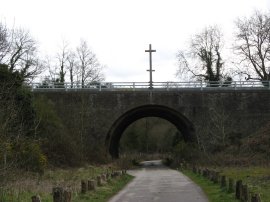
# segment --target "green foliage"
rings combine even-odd
[[[181,141],[174,147],[173,151],[173,155],[175,159],[183,160],[188,161],[194,160],[198,158],[200,152],[196,146],[197,145],[195,145],[191,143],[187,143],[183,141]]]
[[[37,113],[37,117],[38,125],[37,132],[38,136],[42,139],[42,148],[47,156],[50,163],[60,166],[68,164],[69,165],[79,165],[81,160],[80,155],[81,148],[79,144],[75,144],[78,142],[66,128],[59,116],[57,115],[54,104],[44,97],[40,96],[35,99],[34,104]]]
[[[176,127],[167,121],[166,120],[154,117],[149,117],[147,118],[143,118],[135,122],[129,126],[123,134],[120,143],[120,152],[123,153],[137,152],[144,153],[167,153],[171,151],[173,146],[177,140],[176,136],[182,135],[178,133]]]
[[[8,67],[8,65],[2,64],[0,64],[0,81],[2,85],[6,85],[10,87],[14,85],[17,86],[13,89],[17,89],[15,88],[18,87],[22,85],[23,80],[19,72],[11,72]]]
[[[23,85],[23,79],[18,71],[11,72],[6,65],[0,65],[0,141],[0,158],[1,162],[0,164],[1,168],[20,168],[41,173],[43,172],[47,162],[46,158],[40,148],[35,131],[36,113],[33,106],[32,95]]]
[[[171,165],[173,162],[173,158],[169,157],[166,157],[166,158],[162,160],[162,163],[167,166],[171,166]]]
[[[17,144],[12,145],[12,155],[13,155],[17,156],[18,160],[18,166],[23,169],[40,173],[41,174],[43,173],[45,168],[47,164],[47,159],[45,155],[43,153],[38,142],[35,142],[31,140],[28,139],[24,141]]]
[[[1,110],[0,121],[0,125],[3,124],[1,128],[2,128],[2,132],[10,136],[17,136],[19,132],[19,134],[23,136],[28,136],[32,134],[32,126],[34,125],[35,113],[32,104],[32,96],[30,92],[23,88],[23,80],[18,72],[9,72],[7,65],[0,65],[0,96],[1,94],[0,103]]]

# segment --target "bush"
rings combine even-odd
[[[29,140],[27,140],[22,143],[18,144],[14,144],[13,149],[13,155],[16,155],[18,159],[18,166],[29,171],[32,171],[37,172],[41,174],[43,173],[45,168],[47,164],[47,157],[43,154],[39,144],[36,142]]]
[[[42,96],[41,96],[34,99],[34,104],[37,116],[40,121],[39,125],[37,129],[37,134],[39,138],[41,138],[42,149],[46,155],[48,159],[50,164],[61,166],[65,165],[74,166],[80,165],[82,160],[81,156],[82,150],[81,146],[73,135],[68,131],[60,118],[56,113],[54,105],[49,100]]]
[[[184,141],[180,141],[173,149],[173,157],[178,161],[183,161],[181,160],[190,161],[195,161],[200,157],[200,153],[202,153],[198,150],[197,146],[191,143],[185,143]]]

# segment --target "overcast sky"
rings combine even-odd
[[[217,24],[224,32],[226,38],[231,38],[233,33],[235,19],[239,17],[251,15],[255,9],[266,11],[270,11],[270,0],[0,0],[0,20],[9,26],[22,27],[30,30],[31,34],[39,43],[40,51],[44,54],[54,55],[61,46],[63,39],[69,42],[71,47],[77,47],[81,38],[86,40],[89,44],[93,52],[95,52],[100,62],[108,67],[105,69],[106,81],[149,81],[149,73],[145,71],[149,66],[148,54],[144,52],[151,42],[153,48],[157,50],[153,55],[153,66],[156,71],[153,75],[153,81],[171,81],[176,80],[175,73],[177,68],[175,55],[179,49],[183,49],[187,46],[187,42],[193,34],[201,31],[205,26]]]

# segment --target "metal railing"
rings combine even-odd
[[[27,85],[32,91],[36,91],[43,90],[41,91],[57,90],[74,91],[81,90],[104,91],[136,91],[159,90],[202,90],[200,91],[207,90],[247,90],[251,89],[270,90],[270,81],[243,81],[221,82],[216,82],[194,81],[187,82],[153,82],[153,87],[151,90],[149,87],[149,82],[94,82],[88,83],[82,86],[81,84],[76,83],[31,83]]]

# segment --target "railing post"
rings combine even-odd
[[[101,81],[99,84],[99,91],[101,91]]]
[[[169,90],[169,82],[166,82],[167,90],[168,92]]]
[[[236,91],[236,85],[237,85],[235,80],[234,83],[234,88]]]
[[[201,79],[200,83],[201,91],[203,90],[203,81]]]
[[[133,91],[135,91],[135,82],[133,82]]]

